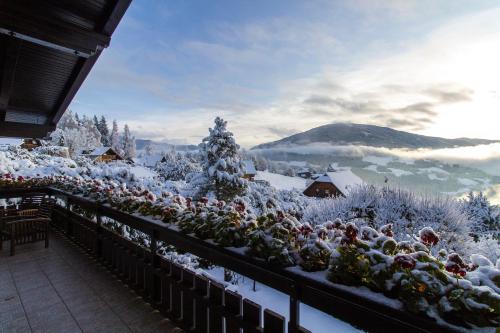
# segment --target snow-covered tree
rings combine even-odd
[[[477,240],[483,235],[487,235],[498,239],[500,235],[500,218],[498,208],[494,206],[492,206],[486,196],[481,192],[475,195],[472,191],[467,195],[467,198],[462,201],[462,210],[467,216],[470,222],[470,227],[473,237]]]
[[[130,132],[129,128],[127,124],[125,124],[124,129],[124,133],[122,139],[122,145],[123,153],[125,158],[132,158],[136,156],[136,148],[135,137],[132,136]]]
[[[51,138],[52,144],[67,147],[70,155],[73,156],[81,150],[89,150],[100,146],[100,134],[94,124],[94,122],[86,117],[80,118],[82,119],[77,118],[77,115],[68,110],[61,119],[56,130],[51,133]]]
[[[120,142],[120,136],[118,126],[116,120],[113,120],[112,129],[110,136],[110,144],[111,146],[117,153],[122,154],[123,154],[122,148]]]
[[[97,127],[99,131],[101,134],[101,142],[103,146],[105,146],[109,147],[110,145],[110,135],[108,125],[105,117],[103,116],[101,116],[101,118],[99,122]]]
[[[238,151],[240,147],[236,143],[232,132],[228,131],[226,127],[227,122],[218,116],[215,120],[215,127],[209,129],[209,136],[204,138],[200,146],[200,151],[203,171],[205,175],[206,179],[207,190],[213,190],[217,198],[223,200],[228,200],[241,193],[246,185],[246,181],[241,178],[243,175],[241,159]]]

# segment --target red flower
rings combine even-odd
[[[17,180],[20,182],[24,181],[24,177],[20,176],[18,176]]]
[[[392,237],[394,236],[392,228],[394,226],[391,224],[385,224],[387,225],[383,225],[380,229],[380,232],[384,234],[384,235],[388,237]]]
[[[466,275],[467,270],[469,267],[457,253],[453,253],[448,256],[448,259],[445,265],[445,268],[447,271],[460,276],[463,277]]]
[[[345,235],[347,239],[351,242],[353,242],[357,237],[359,230],[354,224],[350,222],[351,223],[347,223],[345,230]]]
[[[426,227],[419,231],[420,241],[421,239],[422,243],[428,246],[436,245],[439,241],[439,236],[435,233],[433,229],[429,227]]]
[[[416,263],[416,261],[409,255],[403,254],[399,254],[395,257],[394,262],[404,269],[412,269],[415,267]]]

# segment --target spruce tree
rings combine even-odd
[[[243,175],[241,159],[238,151],[240,147],[236,143],[232,133],[226,129],[227,122],[218,116],[215,120],[215,127],[209,129],[210,135],[204,139],[200,145],[200,150],[202,161],[202,165],[207,181],[206,185],[208,190],[213,190],[216,196],[220,200],[230,200],[243,191],[247,182],[242,177]]]
[[[110,136],[109,129],[107,123],[107,122],[104,116],[101,116],[101,118],[98,125],[98,128],[101,134],[101,142],[103,146],[109,147],[110,145]]]

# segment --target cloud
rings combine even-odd
[[[284,128],[278,127],[268,127],[267,130],[271,133],[276,135],[280,137],[284,137],[292,135],[297,133],[300,132],[299,130],[295,129]]]

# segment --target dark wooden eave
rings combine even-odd
[[[9,137],[45,137],[48,132],[52,131],[74,97],[104,48],[108,47],[113,33],[132,0],[1,0],[0,5],[0,136]]]

